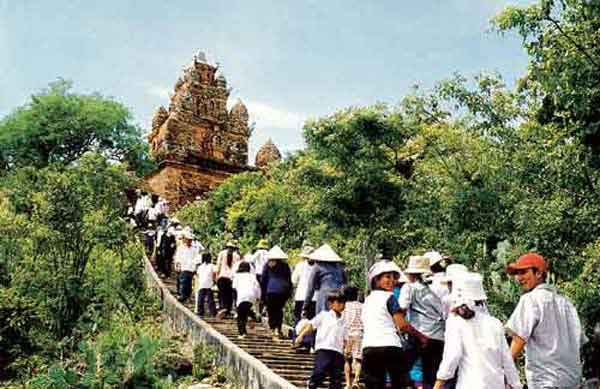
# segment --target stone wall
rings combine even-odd
[[[254,389],[296,389],[296,387],[272,371],[259,360],[255,358],[240,348],[205,322],[199,318],[187,308],[177,301],[168,290],[155,272],[150,262],[145,259],[145,274],[148,287],[161,299],[163,312],[168,316],[170,326],[177,332],[187,334],[192,341],[208,344],[214,347],[217,353],[218,364],[225,365],[230,369],[238,373],[239,377],[245,388]]]

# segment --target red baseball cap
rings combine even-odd
[[[543,273],[547,271],[547,264],[545,260],[541,255],[534,253],[526,253],[519,257],[517,261],[508,265],[506,271],[510,274],[514,274],[518,270],[522,270],[527,269],[534,268]]]

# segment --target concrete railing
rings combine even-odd
[[[276,374],[260,361],[236,345],[197,316],[175,298],[157,275],[149,261],[145,258],[145,274],[148,287],[161,299],[163,311],[169,319],[171,327],[177,332],[187,334],[194,343],[198,342],[210,345],[215,349],[217,356],[217,364],[227,366],[239,375],[239,380],[245,388],[256,389],[297,389],[293,384]]]

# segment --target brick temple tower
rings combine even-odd
[[[248,170],[248,141],[253,129],[248,124],[249,115],[246,107],[239,99],[229,112],[226,104],[230,94],[225,76],[217,74],[219,67],[208,63],[204,53],[198,52],[191,64],[184,68],[182,77],[177,80],[168,110],[161,106],[157,109],[152,122],[152,130],[148,137],[152,154],[159,164],[159,168],[145,179],[145,185],[149,190],[166,198],[176,207],[205,194],[216,187],[232,174]]]

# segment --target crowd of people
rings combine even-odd
[[[146,229],[147,247],[154,255],[157,272],[166,277],[177,272],[177,293],[182,303],[194,296],[196,315],[236,319],[240,338],[246,338],[249,327],[266,320],[273,342],[290,341],[298,351],[315,353],[314,369],[307,388],[316,388],[328,378],[330,388],[356,388],[363,384],[367,388],[464,388],[514,389],[523,387],[515,363],[524,352],[526,379],[528,389],[581,387],[582,376],[581,347],[587,340],[574,305],[553,286],[546,282],[548,270],[546,260],[537,253],[526,253],[505,269],[524,291],[508,321],[503,324],[488,311],[483,277],[436,251],[409,257],[407,268],[401,269],[393,260],[381,258],[368,270],[368,291],[364,299],[361,290],[348,284],[342,258],[327,244],[314,248],[307,243],[301,248],[300,261],[292,268],[288,262],[288,255],[278,246],[269,247],[269,241],[260,240],[253,251],[241,256],[236,240],[227,241],[215,260],[195,237],[191,229],[164,214],[155,221],[139,220]],[[284,331],[284,307],[293,296],[294,325],[291,332]],[[216,290],[219,302],[213,301]],[[138,223],[135,210],[133,220]]]

